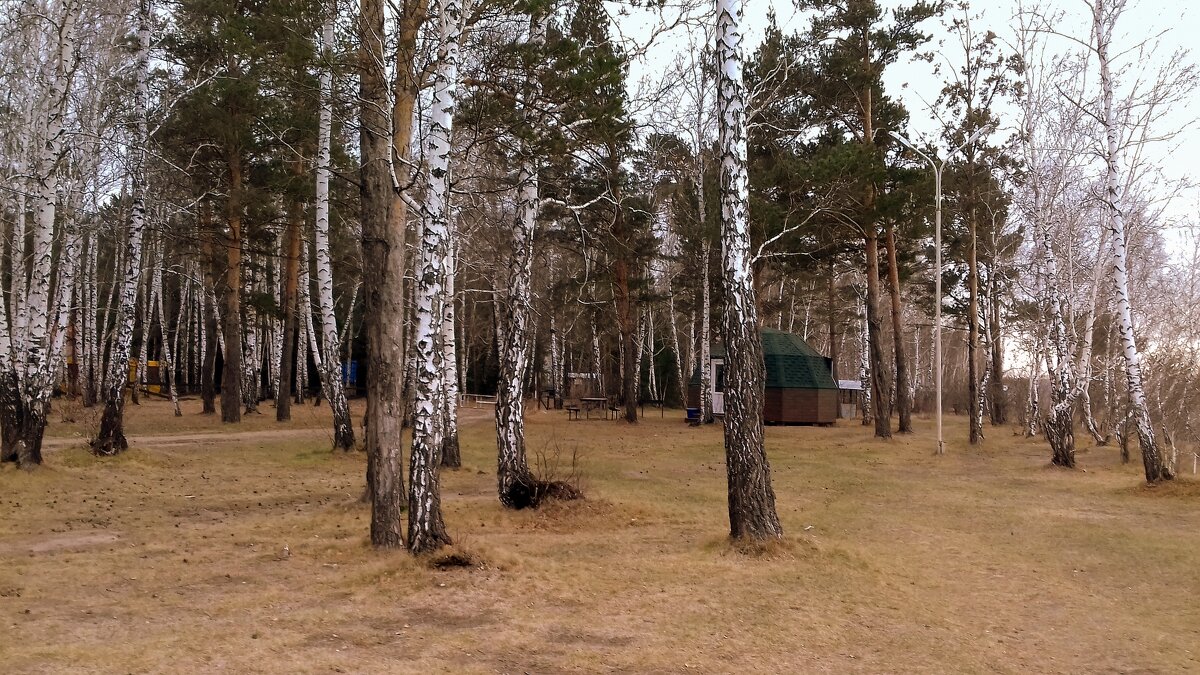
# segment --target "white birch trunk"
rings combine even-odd
[[[444,399],[443,412],[444,434],[441,453],[441,466],[456,468],[461,466],[461,459],[458,434],[459,370],[457,360],[457,341],[455,331],[455,290],[457,270],[457,254],[454,242],[457,237],[457,229],[452,218],[449,222],[450,243],[446,260],[446,283],[442,325],[443,373]]]
[[[433,76],[433,93],[426,149],[426,191],[422,217],[425,224],[420,242],[421,264],[416,276],[414,361],[416,367],[414,393],[412,443],[410,458],[410,475],[408,549],[415,554],[427,552],[451,543],[441,513],[439,463],[444,430],[442,423],[445,390],[442,372],[444,356],[441,346],[442,325],[446,298],[447,259],[450,249],[450,160],[456,90],[458,83],[458,60],[463,21],[462,8],[458,0],[432,0],[431,12],[438,24],[438,57]]]
[[[322,32],[322,44],[327,64],[321,75],[318,150],[316,169],[316,190],[314,244],[316,263],[318,302],[321,320],[322,384],[333,415],[335,449],[350,450],[355,446],[354,432],[344,389],[341,384],[340,361],[338,353],[339,344],[333,297],[333,279],[329,237],[329,192],[333,95],[333,76],[332,65],[335,13],[331,8],[326,17]]]
[[[605,390],[603,372],[603,364],[598,325],[599,320],[597,311],[593,310],[591,325],[591,342],[592,364],[596,381],[596,396],[605,396]]]
[[[258,361],[259,345],[259,320],[258,313],[253,304],[248,301],[255,289],[256,266],[253,254],[247,254],[244,259],[245,267],[241,275],[242,282],[241,305],[244,320],[242,324],[243,335],[241,355],[241,391],[244,413],[257,412],[257,406],[260,399],[260,373]]]
[[[865,303],[861,310],[860,320],[859,369],[860,393],[860,400],[862,419],[862,423],[865,427],[873,422],[873,410],[871,398],[871,383],[869,337],[865,307]]]
[[[35,213],[31,267],[26,300],[20,310],[27,323],[18,316],[20,357],[24,359],[17,369],[19,388],[18,413],[19,427],[13,449],[19,466],[30,467],[41,464],[41,444],[44,433],[49,400],[53,388],[51,329],[50,321],[51,279],[60,162],[66,151],[64,144],[67,134],[64,124],[68,110],[70,85],[77,60],[76,26],[81,4],[79,0],[65,0],[59,21],[54,70],[46,97],[46,112],[41,124],[41,136],[33,190]],[[62,276],[73,275],[77,237],[69,232],[60,260]]]
[[[165,243],[160,237],[158,251],[158,264],[154,266],[153,272],[152,291],[157,300],[155,305],[160,329],[161,348],[160,363],[160,375],[165,372],[165,384],[160,376],[160,385],[164,384],[168,388],[170,400],[176,417],[182,417],[176,384],[174,380],[174,363],[169,334],[169,329],[165,307],[163,288],[163,269],[166,263]]]
[[[746,94],[742,76],[742,0],[716,0],[717,103],[719,123],[721,223],[725,304],[723,322],[726,350],[725,423],[724,428],[730,531],[732,539],[766,540],[782,537],[783,532],[776,510],[770,468],[764,448],[763,410],[764,362],[757,312],[750,249],[746,124],[745,115]]]
[[[540,184],[534,151],[526,143],[521,149],[522,162],[518,170],[516,215],[512,222],[511,241],[513,258],[509,267],[510,273],[506,289],[497,293],[504,298],[497,304],[497,331],[500,338],[499,355],[500,372],[497,388],[496,425],[498,460],[497,479],[499,500],[508,508],[523,508],[537,504],[536,483],[527,463],[524,430],[524,400],[522,388],[526,373],[530,334],[529,317],[532,301],[530,289],[534,249],[534,236],[539,210]],[[544,13],[530,15],[529,44],[536,49],[545,42],[546,22]],[[526,97],[535,98],[539,90],[536,77],[531,75],[526,81]],[[527,108],[523,113],[527,120],[532,119],[533,112]]]
[[[1155,437],[1142,381],[1141,360],[1134,328],[1129,288],[1124,195],[1121,181],[1120,130],[1113,99],[1113,76],[1111,72],[1109,51],[1112,28],[1125,5],[1122,0],[1095,0],[1093,7],[1093,22],[1100,76],[1103,127],[1105,134],[1105,205],[1109,212],[1108,224],[1113,254],[1112,277],[1114,286],[1117,324],[1124,358],[1130,411],[1137,431],[1147,482],[1154,483],[1175,478],[1174,458],[1164,458]]]
[[[687,388],[687,382],[685,372],[684,362],[677,326],[678,320],[675,306],[673,289],[668,288],[669,295],[668,302],[668,311],[671,345],[681,401],[686,408]]]

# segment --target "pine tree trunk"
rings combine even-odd
[[[630,265],[628,259],[626,240],[628,236],[621,200],[613,186],[613,204],[614,212],[611,231],[612,240],[617,243],[614,261],[614,293],[618,326],[622,348],[622,398],[625,420],[630,423],[638,422],[637,392],[640,375],[637,360],[638,327],[634,317],[633,300],[631,296]],[[614,163],[618,155],[614,148],[608,148],[608,155]],[[619,169],[610,163],[608,170],[615,176]]]
[[[1097,0],[1093,6],[1096,51],[1100,67],[1101,96],[1105,137],[1105,205],[1109,212],[1109,234],[1113,251],[1112,272],[1116,304],[1116,316],[1125,364],[1127,392],[1131,415],[1137,432],[1147,482],[1151,484],[1173,479],[1175,475],[1174,458],[1165,458],[1156,441],[1142,382],[1141,359],[1134,328],[1128,278],[1128,264],[1124,197],[1120,175],[1119,125],[1113,99],[1113,77],[1110,71],[1109,50],[1112,28],[1124,5],[1118,1],[1110,6],[1106,0]]]
[[[983,441],[982,417],[975,412],[975,402],[980,399],[980,376],[978,371],[980,322],[979,317],[979,270],[977,252],[977,222],[975,208],[970,208],[967,213],[969,234],[968,253],[968,304],[967,315],[968,333],[967,346],[969,443],[976,446]]]
[[[907,357],[903,339],[905,331],[900,284],[895,229],[894,222],[887,225],[885,245],[888,262],[889,293],[890,297],[896,372],[895,392],[899,422],[898,432],[903,433],[912,433],[911,413],[912,409],[912,400],[910,388],[910,376]]]
[[[766,540],[782,537],[782,530],[776,510],[769,465],[765,451],[763,422],[764,360],[759,330],[749,248],[747,149],[745,119],[745,91],[742,76],[742,50],[740,29],[742,6],[741,0],[717,0],[716,54],[718,67],[717,100],[719,120],[721,224],[723,249],[723,275],[726,301],[723,324],[726,349],[725,424],[724,430],[728,484],[728,505],[731,537],[735,539]]]
[[[296,199],[291,203],[287,227],[286,258],[284,288],[282,303],[284,308],[283,339],[279,364],[279,383],[276,393],[276,417],[278,422],[291,421],[292,384],[296,364],[297,338],[297,305],[301,232],[304,216],[300,201]],[[298,160],[293,163],[293,175],[303,175],[303,164]]]
[[[378,548],[403,547],[402,527],[406,498],[402,472],[401,425],[404,413],[403,386],[405,347],[404,279],[407,211],[393,180],[393,157],[406,162],[412,131],[412,113],[417,90],[415,78],[416,41],[425,16],[423,0],[402,1],[397,25],[395,71],[396,82],[394,102],[387,92],[384,49],[385,24],[383,0],[360,0],[359,37],[361,47],[359,89],[361,126],[359,134],[361,167],[360,198],[364,268],[374,272],[363,277],[364,323],[367,345],[367,408],[365,426],[367,461],[366,489],[371,503],[371,543]],[[389,100],[394,104],[392,120],[387,115]]]
[[[867,269],[867,280],[865,301],[870,362],[870,395],[873,408],[872,414],[875,430],[874,435],[878,438],[890,438],[891,434],[886,375],[884,367],[884,355],[882,343],[881,318],[879,314],[880,285],[878,239],[874,231],[874,225],[870,225],[865,242],[865,250]]]
[[[988,296],[991,306],[988,319],[990,336],[989,345],[991,352],[991,373],[992,386],[990,414],[991,425],[998,426],[1008,423],[1007,398],[1003,378],[1004,373],[1003,344],[1000,317],[1001,308],[999,294],[995,278],[996,274],[993,269],[989,274],[988,284],[989,288]]]
[[[202,414],[216,414],[216,365],[219,343],[218,337],[219,329],[217,310],[216,276],[214,272],[215,261],[210,238],[202,233],[200,238],[204,272],[203,305],[205,339],[201,378]],[[201,220],[205,222],[208,209],[207,203],[202,202],[200,206]]]
[[[223,423],[236,423],[241,421],[241,410],[242,397],[241,384],[243,375],[242,370],[241,292],[242,284],[242,216],[241,203],[242,173],[241,158],[234,149],[227,157],[228,164],[229,192],[227,207],[227,233],[225,237],[226,265],[222,299],[223,369],[221,385],[221,414]]]

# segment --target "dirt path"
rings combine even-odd
[[[127,434],[127,438],[131,446],[149,446],[158,447],[197,444],[208,444],[251,443],[257,441],[271,441],[293,439],[315,439],[328,438],[332,444],[332,432],[327,426],[318,427],[282,428],[248,431],[187,432],[166,434]],[[60,437],[47,437],[43,440],[43,450],[60,450],[66,448],[83,446],[88,442],[80,436]],[[460,422],[475,422],[486,419],[491,419],[494,415],[493,408],[487,407],[474,408],[470,407],[462,407],[459,411]]]
[[[231,443],[246,443],[258,440],[276,440],[296,438],[317,438],[331,435],[330,431],[324,428],[301,428],[225,433],[195,433],[156,435],[126,435],[131,446],[153,446],[157,447],[188,444]],[[85,445],[87,440],[77,437],[68,438],[46,438],[43,443],[43,450],[54,450]]]

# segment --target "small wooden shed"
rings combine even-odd
[[[764,424],[834,424],[838,416],[839,388],[832,376],[831,361],[812,348],[801,336],[773,329],[762,329],[761,334],[764,354],[765,376]],[[713,413],[723,414],[724,368],[725,351],[722,345],[714,345],[711,356]],[[699,370],[694,374],[689,391],[690,406],[699,406]]]
[[[860,405],[860,400],[862,389],[862,383],[858,380],[838,380],[838,384],[840,393],[839,412],[839,418],[848,419],[854,419],[858,417]]]

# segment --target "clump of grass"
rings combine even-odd
[[[541,449],[535,450],[535,475],[537,476],[533,490],[531,506],[535,508],[547,501],[571,501],[584,499],[584,492],[582,488],[582,474],[579,463],[578,448],[572,447],[568,461],[560,443],[555,439],[550,441]]]
[[[785,537],[762,539],[754,539],[747,537],[734,538],[730,537],[719,540],[714,547],[724,555],[733,555],[758,560],[774,561],[781,560],[794,560],[799,558],[808,557],[818,552],[816,545],[804,538]]]
[[[1200,482],[1190,477],[1179,476],[1172,480],[1154,484],[1141,483],[1132,489],[1136,494],[1154,497],[1186,499],[1200,499]]]
[[[464,568],[469,569],[484,569],[488,566],[485,560],[478,553],[468,550],[461,545],[454,545],[439,550],[428,555],[423,561],[429,568],[441,571]]]

